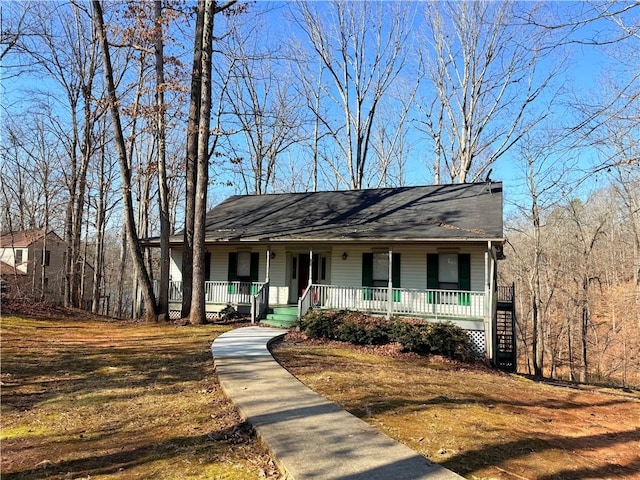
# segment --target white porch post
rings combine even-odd
[[[493,299],[492,296],[493,270],[492,247],[492,242],[488,240],[487,249],[485,252],[485,297],[484,301],[485,307],[485,332],[486,354],[487,358],[492,359],[494,358],[494,353],[495,335],[493,323],[492,306]]]
[[[393,249],[390,245],[388,256],[388,285],[387,314],[387,318],[390,319],[393,313],[393,274],[392,276],[393,268],[392,264],[393,260]]]
[[[485,285],[484,292],[485,290],[484,309],[484,314],[485,318],[489,318],[490,314],[490,303],[489,299],[490,289],[490,261],[491,241],[489,241],[485,253],[485,260],[484,270],[485,276]]]
[[[266,256],[266,270],[265,283],[269,283],[270,279],[270,267],[271,251],[270,246],[267,247]]]
[[[310,248],[309,255],[309,264],[308,283],[308,287],[312,286],[313,278],[313,248]]]

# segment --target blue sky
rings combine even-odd
[[[561,51],[567,54],[568,67],[563,77],[569,99],[554,105],[552,117],[556,125],[575,120],[570,104],[584,101],[592,102],[602,95],[602,83],[606,73],[618,70],[621,61],[611,56],[619,47],[600,47],[576,44],[567,46]],[[2,108],[0,114],[4,117],[18,118],[31,107],[32,89],[43,87],[51,92],[54,98],[60,96],[55,86],[40,73],[23,74],[19,76],[12,76],[13,70],[6,68],[14,60],[8,58],[1,70],[2,78],[1,95]],[[264,33],[265,45],[271,42],[276,48],[293,36],[300,36],[299,28],[289,21],[289,5],[285,2],[259,2],[255,8],[273,7],[272,11],[264,16]],[[523,184],[523,178],[517,153],[515,149],[494,164],[492,179],[504,181],[507,202],[519,199]],[[431,184],[431,176],[428,169],[432,156],[427,144],[414,133],[415,147],[407,158],[406,185]],[[615,32],[610,23],[602,21],[582,28],[576,33],[577,38],[584,40]],[[583,148],[570,153],[583,171],[588,171],[597,160],[598,152],[590,148]],[[549,4],[559,12],[560,19],[587,8],[588,4],[577,2],[557,2]],[[217,187],[211,189],[211,199],[220,200],[233,193],[238,193],[238,187]],[[593,181],[582,184],[582,191],[597,187],[603,183],[594,177]],[[181,53],[187,61],[190,55],[190,45],[186,42]],[[294,150],[289,153],[293,156],[304,156]],[[582,172],[576,172],[577,177],[583,176]],[[638,7],[632,15],[638,16]],[[420,9],[422,4],[412,4]]]

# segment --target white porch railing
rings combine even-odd
[[[262,282],[247,282],[209,281],[204,282],[205,302],[211,304],[243,304],[250,305],[254,296],[260,291],[265,284]],[[182,301],[182,281],[169,281],[169,302],[178,303]],[[154,293],[158,296],[158,282],[154,280]]]
[[[261,318],[268,306],[269,290],[269,283],[264,283],[258,290],[256,294],[252,296],[251,303],[251,322],[254,323],[257,319]]]
[[[437,318],[459,318],[482,319],[485,311],[485,292],[477,292],[454,290],[426,290],[394,288],[391,313],[401,315],[426,315]],[[348,287],[313,284],[301,299],[301,308],[307,301],[310,307],[341,310],[346,309],[382,314],[389,314],[389,290],[385,287]],[[303,316],[306,312],[302,307],[299,311]]]
[[[298,305],[298,319],[301,319],[312,307],[312,296],[314,292],[318,292],[316,288],[315,290],[313,284],[310,288],[306,288],[303,293],[303,295],[299,298]]]
[[[205,284],[205,299],[206,303],[223,304],[251,304],[253,295],[256,295],[265,283],[259,282],[245,282],[207,281]]]
[[[171,302],[178,303],[182,302],[182,281],[169,281],[169,290],[168,301]],[[160,284],[159,280],[153,280],[152,286],[155,297],[158,298],[160,289],[159,288]]]
[[[169,281],[169,302],[173,302],[182,303],[182,281]]]
[[[387,287],[351,287],[314,284],[305,290],[298,303],[299,316],[304,316],[310,308],[363,311],[379,314],[414,315],[424,315],[437,319],[457,318],[462,319],[482,319],[485,314],[485,292],[450,290],[428,290],[393,288],[391,311],[388,303],[389,291]],[[204,286],[206,303],[213,304],[250,305],[252,310],[252,321],[260,317],[268,305],[269,285],[262,282],[229,282],[207,281]],[[178,303],[182,301],[182,281],[171,281],[169,285],[169,302]],[[157,296],[157,287],[154,281],[154,290]]]

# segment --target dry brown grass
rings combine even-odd
[[[212,339],[231,327],[216,326],[186,327],[99,321],[86,318],[38,319],[4,315],[1,322],[2,398],[1,466],[2,480],[48,478],[85,478],[240,479],[277,478],[279,474],[268,454],[222,393],[216,379],[209,349]]]
[[[637,393],[592,391],[537,383],[519,376],[503,374],[484,368],[402,354],[390,350],[391,355],[335,343],[325,344],[305,341],[298,335],[292,335],[273,350],[277,359],[308,386],[434,461],[470,479],[640,479],[640,397]]]

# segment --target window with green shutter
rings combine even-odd
[[[238,279],[237,274],[238,256],[238,252],[229,252],[228,269],[228,282],[236,282]],[[236,285],[230,284],[228,287],[228,294],[236,294],[237,290]]]
[[[259,281],[259,260],[260,256],[259,252],[229,252],[228,273],[228,282],[234,282],[253,283]],[[228,285],[228,294],[234,294],[239,293],[236,285]],[[252,285],[251,292],[253,294],[257,293],[257,286]]]
[[[469,291],[471,290],[471,261],[470,254],[458,254],[458,290]],[[458,305],[470,306],[470,294],[466,293],[460,293],[458,296]]]
[[[456,290],[471,291],[471,254],[427,254],[427,290]],[[466,306],[470,305],[470,295],[467,293],[460,293],[457,298],[458,304]],[[428,303],[440,303],[440,297],[437,292],[428,292]]]
[[[257,252],[252,252],[250,258],[250,282],[252,282],[251,289],[251,294],[254,295],[258,292],[258,285],[253,284],[259,281],[259,262],[260,254]]]
[[[362,286],[365,287],[388,287],[389,281],[389,277],[388,253],[382,252],[364,252],[362,259]],[[395,288],[401,288],[401,258],[400,253],[394,253],[392,260],[392,286]],[[363,295],[363,300],[374,300],[373,290],[364,288]],[[398,291],[394,291],[393,300],[399,302],[402,294]]]

